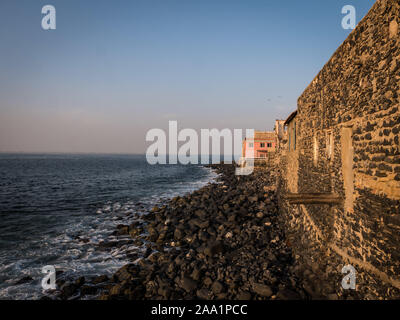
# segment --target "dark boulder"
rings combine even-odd
[[[98,287],[89,285],[84,285],[80,288],[80,292],[82,296],[90,295],[94,295],[97,294],[98,290]]]
[[[92,280],[93,285],[94,284],[98,284],[106,282],[110,279],[109,278],[107,275],[101,275],[96,277]]]
[[[211,288],[213,292],[215,295],[219,294],[224,291],[224,286],[218,281],[214,281],[214,283],[213,283]]]
[[[197,288],[197,282],[190,278],[185,276],[181,280],[181,286],[186,292],[190,292]]]
[[[301,298],[301,297],[298,293],[291,290],[284,288],[286,289],[279,290],[276,296],[276,299],[279,300],[300,300]]]
[[[215,242],[210,244],[205,248],[204,253],[206,256],[210,256],[211,257],[224,252],[224,246],[222,242],[218,241]]]
[[[273,292],[270,286],[264,284],[258,283],[254,283],[252,287],[253,291],[254,292],[259,295],[263,297],[268,297],[272,296]]]
[[[66,282],[66,283],[62,285],[60,289],[62,297],[64,298],[68,298],[73,296],[77,290],[78,288],[74,283]]]
[[[210,290],[206,289],[207,288],[203,288],[199,290],[197,290],[196,295],[199,299],[203,300],[207,300],[211,299],[211,294]]]

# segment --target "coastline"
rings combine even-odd
[[[44,294],[52,298],[57,297],[59,289],[65,284],[75,282],[78,277],[85,277],[85,282],[89,284],[94,277],[104,274],[109,277],[121,267],[142,256],[146,250],[141,239],[132,239],[128,233],[124,234],[117,226],[129,225],[140,219],[156,205],[161,206],[177,195],[185,195],[215,180],[217,176],[211,168],[206,168],[200,165],[176,166],[149,166],[145,160],[145,156],[135,157],[105,156],[93,157],[69,155],[58,157],[46,155],[33,156],[15,156],[2,158],[2,170],[9,173],[4,175],[3,185],[16,181],[22,171],[27,173],[9,188],[8,194],[2,193],[2,242],[0,300],[37,300],[42,298]],[[57,272],[56,276],[57,292],[43,292],[41,282],[45,276],[41,270],[44,265],[53,265]],[[35,192],[31,192],[32,183],[36,184]],[[50,174],[54,179],[46,179]],[[23,200],[17,198],[24,194]]]
[[[144,245],[143,256],[132,257],[132,262],[124,266],[110,277],[103,275],[90,279],[80,278],[74,281],[60,283],[55,299],[131,299],[135,300],[150,299],[158,300],[175,299],[231,299],[235,300],[264,299],[306,299],[310,296],[304,289],[301,282],[294,271],[299,267],[295,265],[290,247],[285,238],[284,230],[279,220],[274,173],[256,171],[250,176],[234,176],[234,165],[210,165],[219,175],[216,181],[184,196],[175,197],[159,207],[155,207],[141,219],[129,225],[121,224],[117,226],[116,235],[129,236],[138,244]]]

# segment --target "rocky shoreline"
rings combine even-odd
[[[276,189],[276,178],[273,171],[259,170],[248,176],[234,176],[234,165],[212,165],[220,175],[218,183],[212,183],[186,196],[173,198],[163,206],[154,208],[140,220],[129,225],[119,225],[115,233],[119,235],[129,235],[139,244],[145,245],[143,257],[132,258],[132,263],[125,265],[111,277],[104,275],[89,280],[82,277],[73,282],[62,283],[57,299],[132,299],[136,300],[147,299],[161,300],[172,299],[229,299],[236,300],[305,299],[320,298],[304,284],[304,280],[299,276],[301,269],[293,257],[290,242],[286,239],[283,224],[279,218]],[[336,295],[327,298],[336,299]]]

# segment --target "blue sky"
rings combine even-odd
[[[342,6],[350,4],[357,9],[357,24],[373,5],[373,0],[286,1],[254,0],[149,0],[145,1],[57,0],[0,0],[0,151],[51,152],[99,152],[144,153],[146,148],[145,135],[150,128],[168,128],[168,120],[177,120],[180,128],[235,128],[272,129],[275,119],[284,118],[295,108],[298,97],[350,32],[341,28]],[[41,28],[41,7],[47,4],[55,5],[57,16],[57,30],[45,31]]]

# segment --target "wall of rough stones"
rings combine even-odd
[[[321,266],[326,277],[335,279],[342,266],[351,263],[358,271],[358,291],[370,297],[382,296],[390,298],[399,294],[400,282],[400,148],[399,140],[400,126],[400,0],[378,0],[367,15],[343,43],[299,98],[296,131],[297,140],[296,151],[288,151],[280,158],[282,171],[280,183],[281,205],[289,231],[302,257]],[[287,192],[310,193],[330,193],[339,195],[342,200],[341,204],[315,204],[293,205],[284,199]],[[341,291],[339,281],[336,288]]]

